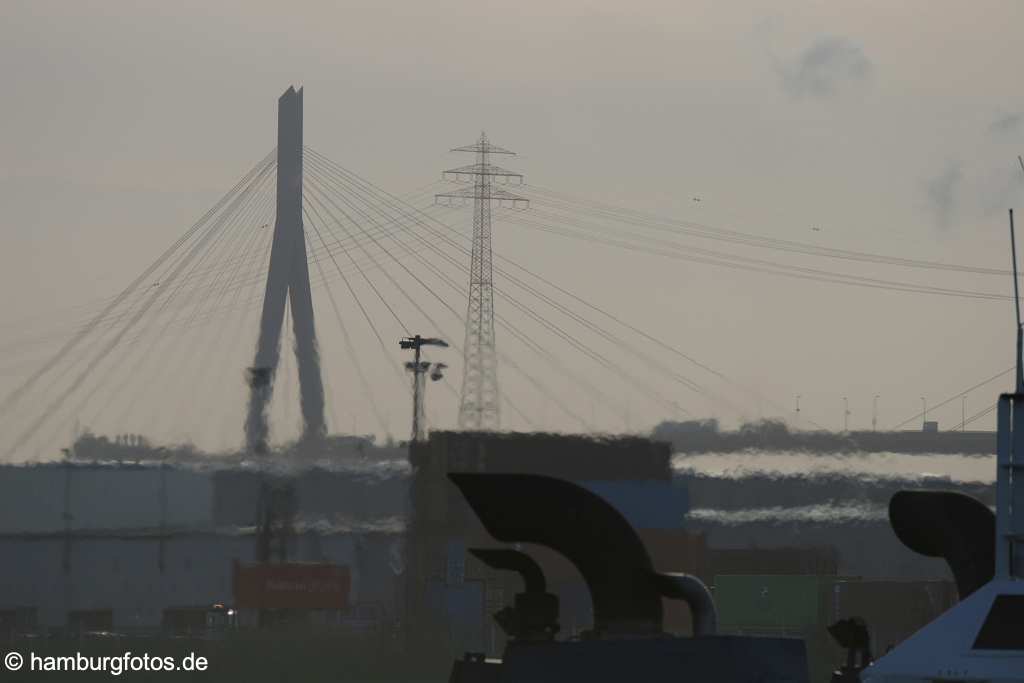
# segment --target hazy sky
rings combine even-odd
[[[437,181],[442,169],[470,162],[446,151],[487,130],[493,141],[521,153],[507,162],[538,186],[668,216],[762,235],[896,256],[998,268],[1009,266],[1006,208],[1024,205],[1024,177],[1015,157],[1024,152],[1024,88],[1019,80],[1024,2],[467,2],[23,2],[4,0],[0,28],[0,67],[4,88],[0,149],[0,205],[4,206],[0,275],[0,388],[4,394],[59,346],[61,330],[131,280],[275,144],[276,97],[291,84],[305,86],[305,143],[396,194]],[[1010,304],[819,283],[636,254],[495,223],[494,248],[791,409],[797,393],[805,416],[830,429],[842,426],[842,396],[850,397],[850,427],[867,427],[875,394],[883,426],[915,414],[924,395],[934,404],[1012,364],[1012,311]],[[171,405],[135,406],[126,423],[88,425],[224,445],[241,442],[241,407],[207,399],[204,427],[183,424]],[[942,287],[1006,293],[1010,278],[900,268],[702,244],[783,263]],[[379,431],[336,350],[337,325],[317,290],[313,293],[329,376],[332,430]],[[619,416],[551,375],[553,389],[606,429],[645,428],[667,415],[635,393],[622,396],[631,413]],[[574,428],[502,367],[504,389],[543,427]],[[377,386],[393,433],[406,435],[407,396],[391,375]],[[543,344],[613,394],[625,389],[551,338]],[[255,322],[225,380],[237,389],[255,338]],[[451,424],[455,410],[451,395],[431,386],[436,422]],[[968,415],[990,404],[1006,381],[968,396]],[[716,408],[663,383],[693,415],[711,414]],[[205,400],[186,384],[163,393],[193,409]],[[946,427],[960,420],[960,400],[932,416]],[[32,421],[28,408],[5,416],[5,432]],[[470,214],[444,213],[450,224],[468,231]],[[207,350],[187,345],[187,335],[174,345],[188,359]],[[661,357],[691,377],[711,381],[691,366]],[[156,353],[147,367],[155,374],[170,357]],[[373,376],[390,372],[379,359],[367,367]],[[402,333],[379,319],[389,341]],[[155,426],[146,413],[163,414],[164,427]],[[498,346],[520,357],[499,332]]]

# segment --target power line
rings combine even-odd
[[[499,354],[502,362],[510,365],[515,370],[525,378],[540,391],[546,395],[553,398],[543,385],[529,374],[520,366],[512,361],[504,354]],[[463,291],[446,276],[445,276],[421,256],[416,249],[409,249],[409,252],[438,276],[457,291]],[[426,289],[446,307],[460,322],[463,320],[460,314],[446,301],[441,297],[432,289],[428,287]],[[437,250],[435,246],[419,238],[426,247],[434,250],[451,262],[455,263],[456,267],[465,270],[465,266],[457,263],[441,252]],[[503,396],[504,399],[521,418],[529,424],[532,423],[507,396]],[[587,423],[574,413],[566,408],[563,403],[554,399],[563,410],[574,419],[589,427]],[[362,196],[362,201],[373,208],[375,211],[385,215],[374,203]],[[394,232],[387,234],[399,245],[404,243],[398,242]],[[457,345],[451,344],[456,351],[460,351]],[[337,185],[337,189],[341,190],[341,185]],[[317,168],[314,164],[313,168],[314,172]],[[336,175],[335,180],[340,180]],[[320,172],[324,172],[322,166]],[[307,149],[314,154],[317,153]],[[557,365],[555,367],[561,368],[561,366]],[[348,184],[343,179],[343,183]],[[365,216],[365,212],[360,212]]]
[[[271,161],[276,152],[272,151],[258,163],[247,173],[208,211],[139,275],[96,316],[77,333],[55,354],[34,373],[6,397],[0,405],[0,411],[6,411],[45,374],[57,364],[87,336],[92,332],[109,313],[119,305],[144,282],[148,282],[150,275],[166,261],[183,244],[229,201],[241,187],[245,185]]]
[[[847,285],[883,290],[987,300],[1007,300],[1006,295],[945,288],[838,273],[739,256],[693,247],[687,247],[649,238],[641,239],[654,245],[634,244],[575,230],[585,227],[582,221],[558,217],[559,226],[522,217],[505,217],[508,222],[540,231],[631,251],[702,264],[813,281]]]
[[[633,377],[621,372],[621,370],[607,359],[580,343],[562,328],[544,318],[528,307],[510,295],[495,288],[504,298],[508,298],[513,305],[517,308],[549,330],[562,338],[575,348],[585,355],[587,355],[601,364],[608,369],[621,373],[624,379],[632,383],[637,382]],[[413,232],[408,233],[420,239],[426,247],[433,250],[444,258],[456,264],[456,266],[465,271],[465,266],[461,265],[454,261],[444,253],[439,251],[436,246],[420,237]],[[416,219],[412,219],[416,221],[439,237],[453,245],[464,253],[468,253],[465,249],[456,244],[442,234],[437,233]],[[666,405],[671,403],[662,397],[657,397],[656,393],[646,386],[641,386],[642,391],[642,395],[653,394]],[[535,295],[545,296],[526,285],[520,284],[530,289]],[[442,301],[454,314],[458,315],[453,309],[442,300]],[[392,240],[396,239],[393,233],[391,236]],[[555,365],[555,367],[562,369],[560,365]],[[408,218],[408,213],[405,214]],[[672,403],[673,407],[676,404]],[[348,182],[343,180],[341,182]]]
[[[17,439],[8,456],[32,438],[39,428],[49,420],[55,418],[58,411],[69,398],[86,382],[90,375],[122,341],[127,333],[136,326],[161,296],[162,291],[154,291],[148,299],[74,379],[69,387],[60,393],[57,397]],[[185,268],[196,264],[195,258],[199,255],[200,261],[211,252],[202,250],[210,240],[215,244],[228,231],[222,229],[226,226],[232,226],[235,218],[252,195],[253,190],[260,187],[273,164],[269,164],[238,193],[190,248],[178,260],[169,278],[165,280],[169,287],[174,284]],[[105,374],[99,383],[94,385],[78,403],[78,410],[85,406],[110,376]],[[176,295],[177,289],[172,289],[161,308]],[[139,356],[129,377],[134,377],[134,371],[145,356]],[[174,321],[172,317],[168,322],[168,326]],[[151,291],[148,287],[143,293]],[[159,315],[159,310],[153,315]]]
[[[359,224],[355,222],[347,212],[341,207],[336,204],[331,197],[324,192],[317,183],[315,174],[310,173],[308,177],[310,181],[308,186],[312,192],[308,197],[329,215],[334,220],[335,224],[342,228],[348,234],[350,234],[347,228],[331,210],[328,206],[312,193],[316,193],[323,196],[328,202],[342,213],[348,221],[352,223],[362,231],[364,230]],[[437,325],[418,306],[412,298],[391,276],[387,271],[380,267],[373,258],[374,264],[387,276],[389,280],[413,306],[419,309],[421,313],[425,315],[429,322],[437,329],[439,329]],[[375,286],[367,278],[367,282],[374,288],[384,305],[387,306],[408,336],[408,330],[398,317],[391,306],[383,297]],[[359,244],[360,248],[369,256],[365,244]],[[337,241],[337,236],[336,236],[328,223],[327,228]],[[391,253],[385,251],[391,257]],[[401,370],[397,371],[401,376]]]
[[[890,256],[882,254],[834,248],[796,241],[769,237],[718,227],[691,221],[683,221],[576,197],[563,193],[524,183],[525,188],[548,196],[551,200],[574,206],[589,206],[595,211],[614,218],[629,216],[654,228],[694,236],[783,251],[840,259],[924,269],[930,269],[989,275],[1005,276],[1012,275],[1011,271],[1001,269],[980,267]]]
[[[318,183],[316,173],[310,174],[311,182],[311,189],[326,198],[328,202],[342,213],[346,219],[362,232],[366,233],[366,228],[353,219],[347,211],[336,203],[333,199]],[[415,308],[423,315],[427,322],[440,332],[441,328],[426,312],[390,274],[386,269],[381,268],[381,271],[406,299]],[[390,251],[378,242],[376,238],[371,235],[373,242],[389,257],[405,269],[408,274],[415,279],[421,287],[436,297],[436,293],[425,283],[408,270]],[[352,210],[361,214],[363,218],[377,224],[375,220],[339,193],[338,197]],[[331,213],[337,224],[349,235],[348,228]],[[452,390],[449,384],[445,383],[445,386]],[[361,247],[366,251],[365,244]],[[314,201],[320,201],[314,197]]]
[[[536,388],[550,398],[556,401],[557,405],[568,415],[589,429],[591,425],[566,407],[564,403],[553,397],[543,384],[538,381],[505,354],[498,352],[502,362],[508,364]],[[450,286],[458,292],[465,293],[461,288],[441,273],[412,248],[411,253]],[[410,233],[419,239],[424,246],[434,251],[464,272],[468,272],[467,268],[439,250],[433,245],[414,233]],[[452,306],[429,287],[428,289],[461,323],[462,317]],[[505,324],[503,318],[499,314],[498,319],[514,335],[529,345],[533,343],[527,338],[523,337],[515,327]],[[525,421],[530,422],[528,418],[506,397],[506,401]],[[376,211],[384,213],[372,203],[363,196],[363,202],[374,207]],[[556,362],[553,366],[557,369],[564,371],[563,365]],[[347,185],[347,181],[335,176],[336,179]],[[453,348],[459,352],[457,345],[453,344]],[[392,232],[391,238],[397,241]],[[540,348],[533,345],[535,349]]]
[[[640,352],[620,339],[608,333],[604,328],[593,323],[509,273],[498,268],[497,271],[512,282],[582,325],[616,345],[629,351],[645,362],[658,368],[662,373],[667,369],[663,364]],[[519,308],[524,309],[524,313],[535,319],[586,355],[592,353],[590,349],[583,347],[564,330],[546,319],[538,319],[538,313],[519,302],[506,292],[496,288],[496,292],[509,299]],[[673,371],[669,371],[678,382],[699,393],[723,400],[711,394],[701,386]],[[468,253],[465,249],[442,233],[438,233],[418,219],[414,219],[419,225],[464,253]],[[611,362],[606,359],[601,360],[590,355],[605,367],[620,372],[615,368],[611,368]],[[465,239],[459,232],[438,221],[439,225]],[[675,405],[661,398],[662,403]],[[374,187],[373,188],[383,194],[387,193]],[[434,218],[424,214],[433,221],[437,222]],[[650,391],[647,387],[643,387],[644,392]],[[367,185],[374,186],[366,181],[362,181]],[[504,262],[509,260],[499,256]],[[628,381],[636,381],[630,376]],[[520,266],[526,272],[530,272]]]
[[[193,293],[169,315],[162,329],[138,355],[135,364],[125,371],[127,359],[122,359],[121,367],[124,378],[112,394],[116,397],[124,395],[128,383],[134,381],[136,390],[127,403],[129,407],[135,404],[143,387],[147,384],[139,381],[138,373],[143,361],[154,356],[158,348],[169,343],[172,327],[189,328],[198,310],[212,295],[212,290],[207,290],[205,294],[193,308],[191,316],[183,323],[177,323],[177,311],[184,311],[195,297]],[[188,273],[194,272],[213,251],[226,234],[232,234],[232,239],[224,243],[223,250],[233,254],[232,246],[239,237],[245,237],[245,230],[239,230],[236,235],[230,231],[248,223],[253,218],[253,212],[265,210],[267,204],[257,199],[258,193],[264,191],[271,174],[267,172],[243,201],[234,207],[229,221],[222,222],[225,228],[198,260],[192,263]],[[164,378],[169,376],[183,380],[187,374],[181,371],[179,359],[187,359],[186,344],[176,344],[171,348],[177,353],[174,359],[164,359],[159,368],[160,377],[154,383],[164,388]],[[121,346],[133,347],[152,331],[146,328],[134,340],[126,340]],[[91,420],[97,420],[110,405],[111,401],[103,401]],[[200,359],[209,359],[213,351],[220,350],[220,345],[215,344],[203,353],[197,354]],[[83,399],[82,404],[87,406],[99,385]],[[197,373],[197,377],[203,377],[205,373]],[[171,293],[168,298],[173,298],[176,293]],[[253,236],[260,232],[254,229]],[[164,411],[165,416],[172,411]],[[187,272],[182,278],[189,277]]]
[[[998,406],[998,402],[997,402],[976,413],[961,423],[961,431],[967,424],[971,424],[976,421],[985,417],[995,411]]]
[[[332,291],[329,287],[325,287],[330,304],[342,333],[345,346],[351,359],[351,364],[354,368],[364,393],[368,400],[381,432],[387,432],[387,423],[381,412],[369,383],[366,378],[359,360],[355,345],[353,344],[341,313]],[[323,278],[324,274],[320,259],[314,259],[315,266]]]
[[[363,316],[378,342],[386,358],[390,357],[389,347],[384,342],[375,324],[374,324],[365,307],[355,292],[347,277],[342,274],[339,266],[333,255],[329,252],[330,257],[356,303],[363,315]],[[326,246],[326,243],[318,227],[304,207],[303,209],[306,220],[313,229],[319,240]],[[394,366],[397,373],[399,381],[404,385],[404,378],[399,370]],[[322,219],[315,207],[311,207],[314,214],[316,214],[318,219],[322,221]]]
[[[182,310],[192,309],[185,321],[174,323],[175,327],[184,331],[208,320],[218,320],[210,312],[218,308],[229,292],[231,277],[248,261],[262,261],[263,254],[257,252],[253,258],[250,250],[263,234],[271,232],[261,227],[272,221],[274,192],[270,182],[274,174],[268,174],[262,186],[255,191],[266,193],[261,199],[254,191],[254,200],[240,209],[231,226],[239,228],[230,241],[225,240],[211,267],[218,274],[199,296],[190,295],[181,306]],[[182,397],[176,410],[161,411],[160,428],[170,427],[175,414],[181,415],[189,408],[195,408],[195,402],[189,399],[189,389],[195,381],[207,378],[207,369],[212,362],[221,370],[221,377],[228,366],[226,359],[234,346],[221,344],[225,324],[216,325],[215,339],[201,347],[202,353],[189,353],[193,344],[181,343],[175,344],[175,359],[167,361],[165,370],[176,370],[170,377],[169,382],[177,382]],[[235,246],[242,239],[245,245],[241,254]],[[189,361],[193,361],[194,373],[184,369]],[[269,253],[269,240],[264,244]],[[220,257],[225,252],[228,258]],[[211,307],[205,307],[211,301]],[[198,418],[193,424],[199,424]]]
[[[956,400],[981,387],[1014,371],[1016,366],[1013,366],[990,377],[958,393],[935,405],[931,406],[930,410],[934,411]],[[890,428],[891,432],[897,430],[908,424],[924,417],[925,413],[922,411]]]
[[[356,268],[359,273],[375,293],[380,301],[387,309],[406,335],[410,334],[407,326],[398,315],[394,309],[386,300],[361,267]],[[315,196],[311,194],[306,195],[337,222],[338,220],[320,200]],[[352,258],[348,250],[343,248],[344,253],[349,257],[350,261],[354,264],[356,263]],[[314,210],[318,217],[320,217],[319,211]],[[375,266],[379,267],[374,259]]]
[[[375,193],[389,198],[392,202],[403,204],[401,199],[352,172],[338,165],[334,162],[313,150],[308,149],[314,156],[335,168],[336,172],[352,178],[356,182],[369,189]],[[676,348],[645,333],[641,333],[644,337],[670,350],[675,354],[711,373],[735,385],[750,391],[750,389],[741,385],[720,372],[700,362]],[[608,316],[631,331],[638,332],[638,328],[627,323],[568,291],[555,286],[559,290],[587,306]],[[424,218],[436,224],[450,232],[454,232],[461,238],[466,239],[460,233],[435,217],[415,207],[407,207],[408,211]],[[554,285],[513,260],[496,253],[496,258],[519,269],[549,285]],[[418,218],[413,218],[415,222],[425,227],[426,223]],[[439,236],[444,236],[435,232]]]

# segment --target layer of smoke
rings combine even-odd
[[[290,304],[294,343],[293,347],[298,369],[301,411],[303,420],[302,438],[307,441],[318,441],[326,437],[325,404],[319,352],[316,337],[307,273],[303,268],[299,275],[275,272],[268,273],[268,284],[256,353],[256,364],[250,371],[250,395],[245,426],[246,447],[251,453],[266,453],[269,446],[269,426],[268,409],[273,393],[274,380],[280,358],[280,339],[282,330],[284,306]],[[303,243],[291,247],[304,263],[305,252]]]
[[[252,380],[246,420],[244,426],[246,449],[253,453],[267,453],[269,443],[269,430],[268,409],[272,395],[273,381],[272,376],[263,386],[256,386],[256,382]]]
[[[892,496],[900,490],[954,490],[976,498],[986,503],[994,502],[994,485],[974,482],[954,482],[948,478],[927,479],[890,477],[876,478],[854,475],[835,474],[810,476],[792,475],[783,476],[764,474],[739,477],[720,477],[689,474],[676,476],[685,484],[691,508],[707,508],[733,510],[764,507],[798,508],[804,506],[854,503],[858,504],[887,505]]]
[[[926,196],[937,226],[942,229],[948,229],[955,223],[959,201],[959,192],[964,176],[962,163],[958,161],[950,161],[941,172],[929,181],[926,190]]]
[[[326,437],[327,431],[324,419],[325,411],[325,403],[318,346],[315,336],[301,337],[297,333],[294,349],[298,364],[301,412],[304,420],[302,436],[304,441],[319,441]],[[300,325],[297,319],[294,324]],[[308,325],[312,326],[312,320]]]
[[[996,135],[1007,135],[1015,133],[1024,123],[1024,112],[1012,112],[1000,116],[993,121],[989,127],[989,132]]]
[[[213,453],[201,451],[190,445],[158,446],[151,444],[144,438],[128,443],[118,439],[113,440],[86,432],[77,439],[70,451],[75,462],[92,466],[124,467],[129,466],[157,466],[162,464],[176,468],[203,471],[230,470],[254,471],[285,475],[315,470],[351,473],[381,478],[404,477],[411,471],[406,448],[389,445],[377,446],[372,437],[343,436],[330,436],[318,442],[301,440],[268,449],[272,457],[251,458],[252,454],[245,450]],[[55,466],[57,462],[50,465],[35,464],[30,466]]]
[[[944,453],[987,456],[995,454],[995,433],[950,431],[940,432],[905,431],[858,431],[843,433],[823,431],[793,431],[783,420],[767,420],[745,423],[735,430],[720,430],[717,420],[668,421],[657,424],[652,433],[652,439],[671,443],[675,451],[682,453],[716,453],[752,450],[760,452],[777,451],[803,451],[814,455],[880,453],[931,454]]]
[[[995,481],[994,457],[983,457],[946,454],[910,455],[899,453],[862,453],[843,454],[748,450],[750,451],[698,454],[676,454],[671,462],[675,473],[736,479],[761,476],[805,478],[838,475],[853,477],[864,480],[898,479],[913,483],[941,484],[943,480],[960,483],[990,483]]]
[[[299,516],[294,523],[296,533],[316,533],[321,535],[350,533],[354,532],[367,533],[402,534],[406,528],[406,520],[399,516],[379,517],[368,519],[349,517],[320,518],[305,516]]]
[[[860,46],[843,37],[821,37],[801,53],[796,60],[779,68],[785,90],[794,97],[810,96],[819,98],[834,95],[844,84],[865,79],[872,72],[872,64]]]
[[[823,504],[794,507],[783,507],[779,506],[728,510],[724,509],[700,508],[691,510],[686,519],[726,525],[740,525],[758,522],[771,523],[788,523],[793,522],[846,524],[860,522],[873,522],[887,520],[887,507],[883,505],[860,503],[846,503],[844,504]]]

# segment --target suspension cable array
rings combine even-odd
[[[11,362],[0,371],[18,378],[0,398],[0,422],[7,437],[0,449],[8,462],[50,457],[83,427],[151,434],[167,443],[195,440],[229,450],[237,447],[237,435],[224,425],[237,425],[244,408],[244,376],[267,274],[275,212],[276,155],[274,150],[257,163],[199,219],[115,296],[72,310],[81,321],[6,337],[1,349]],[[315,302],[332,310],[318,328],[324,363],[334,381],[327,388],[332,431],[340,432],[339,413],[370,421],[374,434],[391,434],[391,425],[404,424],[409,402],[394,400],[410,391],[395,342],[417,330],[446,340],[460,357],[473,278],[474,236],[456,225],[451,209],[433,204],[433,197],[457,195],[443,179],[399,197],[305,146],[302,219]],[[496,399],[511,428],[596,430],[641,413],[652,423],[686,413],[695,417],[719,414],[745,420],[765,401],[781,416],[791,413],[708,361],[581,294],[574,287],[496,250],[490,263],[493,324],[503,341],[494,351],[505,373]],[[494,206],[494,220],[577,243],[727,269],[849,287],[970,300],[1006,301],[1001,293],[835,270],[833,263],[985,277],[1009,277],[1005,270],[831,248],[633,211],[524,183],[516,188],[532,207],[527,213]],[[444,400],[433,401],[426,420],[433,426],[452,425],[464,399],[457,388],[465,370],[446,357],[454,379],[443,378]],[[287,395],[271,417],[280,426],[278,441],[287,436],[296,413]],[[1008,369],[934,406],[933,411],[1008,373]],[[782,255],[831,261],[829,265],[801,265],[777,258]],[[294,389],[293,367],[283,364],[282,392]],[[963,419],[960,428],[991,415],[991,406]],[[32,329],[31,323],[4,322],[4,329]],[[481,172],[484,164],[454,172]],[[916,415],[894,426],[897,430],[921,416]]]

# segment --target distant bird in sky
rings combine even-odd
[[[820,232],[821,231],[820,227],[816,226],[811,227],[812,231],[816,231]]]
[[[261,229],[265,228],[269,226],[269,223],[264,223],[264,224],[260,226],[260,230]]]
[[[699,197],[694,197],[692,198],[694,202],[700,202],[703,200]]]

